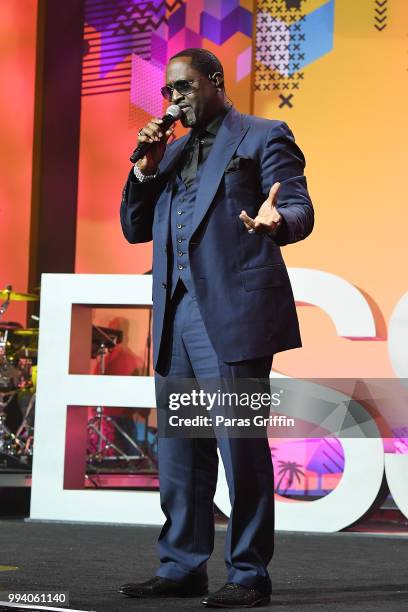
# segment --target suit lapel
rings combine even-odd
[[[189,133],[175,142],[171,148],[166,150],[166,154],[160,164],[159,163],[160,174],[169,174],[171,178],[167,183],[164,196],[159,203],[157,212],[159,225],[161,229],[164,238],[165,244],[167,244],[169,231],[169,221],[173,184],[172,172],[176,166],[184,147],[189,139]]]
[[[191,237],[201,222],[213,200],[224,173],[226,167],[250,125],[245,125],[240,114],[232,108],[228,113],[219,129],[211,150],[202,171],[201,177],[196,199],[192,223],[192,228]]]
[[[202,172],[194,209],[191,234],[192,236],[204,217],[213,200],[227,165],[248,129],[250,125],[245,125],[240,114],[232,108],[228,113],[220,127]],[[169,221],[173,184],[173,180],[171,177],[166,186],[165,193],[158,206],[158,220],[166,245],[168,240],[169,230]],[[171,175],[189,138],[190,133],[175,142],[172,147],[168,149],[159,166],[161,174],[167,174]]]

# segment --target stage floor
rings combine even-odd
[[[152,576],[156,567],[155,542],[159,532],[159,528],[35,523],[18,520],[2,520],[0,524],[0,591],[70,591],[70,608],[103,612],[124,612],[136,610],[203,610],[199,599],[145,600],[129,599],[117,593],[117,587],[124,582],[145,580]],[[272,605],[261,609],[305,611],[364,611],[369,610],[406,611],[408,607],[408,542],[406,537],[344,533],[329,535],[277,533],[274,559],[270,565],[273,586]],[[211,590],[217,589],[223,584],[225,576],[223,558],[224,526],[218,526],[216,533],[214,553],[208,567]]]

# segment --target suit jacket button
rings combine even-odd
[[[167,284],[164,282],[160,283],[162,284],[162,287],[166,289],[167,288]]]

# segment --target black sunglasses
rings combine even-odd
[[[191,93],[195,88],[192,86],[195,81],[192,81],[181,79],[175,82],[172,86],[168,85],[161,88],[161,94],[166,100],[171,101],[172,99],[174,90],[176,90],[179,94],[184,95]]]

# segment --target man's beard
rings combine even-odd
[[[182,110],[183,114],[180,120],[183,126],[188,128],[193,127],[196,125],[197,121],[196,115],[192,107],[186,107],[182,108]]]

